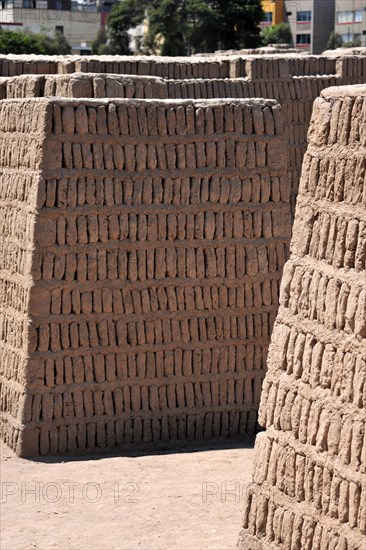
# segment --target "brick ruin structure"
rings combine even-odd
[[[3,397],[8,409],[3,424],[5,440],[22,455],[72,452],[121,444],[229,435],[254,431],[270,333],[277,309],[278,284],[283,268],[290,231],[289,201],[285,178],[286,155],[280,106],[274,101],[258,100],[186,101],[25,99],[4,101],[0,106],[2,140],[1,173],[3,283],[1,329],[2,337]]]
[[[41,97],[45,95],[68,97],[124,97],[186,99],[234,98],[256,98],[275,99],[281,104],[283,111],[285,134],[288,146],[288,163],[287,174],[292,214],[294,213],[302,162],[307,146],[307,135],[313,103],[324,88],[349,84],[366,83],[366,47],[338,55],[336,51],[327,55],[311,56],[290,54],[280,55],[220,55],[209,57],[173,58],[153,57],[120,57],[116,56],[76,57],[0,56],[0,97]],[[79,73],[95,73],[88,77]],[[17,75],[25,75],[19,79],[13,79]]]
[[[366,210],[366,86],[355,86],[324,91],[315,103],[309,135],[309,147],[305,156],[291,244],[291,256],[285,267],[281,285],[280,306],[273,332],[261,402],[259,422],[267,430],[257,436],[253,482],[248,488],[245,505],[244,526],[239,543],[241,550],[321,550],[325,549],[360,550],[364,546],[366,531]]]
[[[73,452],[131,444],[240,435],[254,432],[271,331],[278,308],[278,292],[283,266],[289,255],[291,223],[313,101],[325,87],[365,81],[366,55],[360,52],[347,56],[219,56],[211,58],[73,58],[0,56],[0,122],[2,147],[0,182],[0,357],[2,438],[21,455]]]

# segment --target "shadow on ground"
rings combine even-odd
[[[76,455],[64,454],[66,455],[29,457],[26,460],[38,463],[53,464],[80,461],[89,461],[102,460],[108,458],[124,457],[129,458],[139,458],[145,456],[153,456],[175,454],[228,450],[239,449],[253,449],[256,436],[246,436],[239,438],[218,438],[207,440],[173,442],[143,445],[124,445],[123,448],[117,448],[110,450],[101,449],[100,452],[98,449]]]

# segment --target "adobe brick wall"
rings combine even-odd
[[[258,98],[275,99],[282,105],[286,136],[288,143],[288,184],[290,189],[292,214],[294,214],[302,163],[307,146],[307,135],[313,103],[325,87],[349,84],[366,83],[366,47],[346,52],[342,50],[318,56],[289,54],[265,55],[214,55],[210,57],[172,58],[155,57],[99,56],[55,58],[53,71],[61,74],[52,76],[26,77],[0,82],[0,98],[49,96],[72,97],[121,97],[187,99],[226,98]],[[15,63],[26,72],[38,71],[35,56],[27,61],[26,56],[13,56],[7,63]],[[76,71],[95,74],[89,76],[78,74],[63,74]],[[96,73],[113,73],[100,75],[99,79]]]
[[[277,309],[278,286],[287,253],[290,230],[289,195],[285,177],[286,155],[281,107],[274,101],[256,100],[185,101],[163,100],[36,99],[10,100],[0,103],[0,121],[3,144],[0,186],[6,231],[1,236],[0,278],[4,287],[1,321],[3,325],[0,363],[6,366],[2,375],[2,416],[5,420],[3,438],[22,456],[74,452],[123,445],[243,434],[254,432],[270,333]],[[28,259],[18,283],[20,315],[12,306],[13,275],[26,249]],[[20,366],[9,364],[10,352],[23,360]],[[13,232],[26,212],[30,219]]]
[[[199,100],[202,107],[209,98],[229,98],[258,97],[275,98],[282,106],[283,130],[276,129],[287,143],[288,159],[287,174],[276,180],[279,174],[268,165],[268,177],[275,187],[274,196],[278,196],[276,189],[281,188],[281,201],[289,202],[294,213],[301,164],[307,145],[307,133],[313,102],[323,88],[330,85],[336,88],[339,84],[365,81],[366,69],[366,57],[362,49],[349,55],[305,56],[288,55],[270,56],[215,56],[211,58],[128,58],[124,57],[76,58],[71,57],[47,58],[32,56],[0,56],[0,69],[3,76],[0,80],[0,99],[51,96],[62,97],[91,97],[170,98],[172,105],[185,104],[187,98]],[[68,165],[62,169],[72,170],[77,178],[78,170],[91,169],[126,171],[125,160],[131,167],[136,160],[135,149],[129,148],[127,155],[117,147],[114,151],[109,140],[104,144],[103,140],[92,149],[89,143],[80,142],[64,146]],[[209,162],[208,174],[212,168],[221,168],[223,146],[226,138],[215,130],[217,154],[215,159],[212,144],[208,145],[207,153],[197,144],[198,163]],[[145,152],[143,141],[139,150],[141,162],[148,161],[146,178],[156,163],[163,170],[164,154],[148,146]],[[5,234],[9,233],[9,226],[17,232],[22,224],[17,225],[22,209],[16,208],[11,216],[8,209],[3,219],[6,226]],[[13,376],[18,377],[23,370],[18,351],[13,360]],[[123,139],[127,139],[129,132],[136,132],[136,118],[134,114],[127,125]],[[27,310],[27,285],[20,290],[22,314]],[[17,246],[6,245],[2,252],[14,263],[14,256]],[[14,154],[10,161],[15,163],[9,171],[21,181],[22,163],[17,169]],[[226,109],[227,99],[219,99],[222,106],[214,111],[214,118],[222,122],[222,108]],[[252,163],[253,151],[257,146],[250,136],[246,161]],[[290,232],[286,230],[283,234],[285,255],[287,260]],[[10,326],[5,329],[3,339],[11,339],[17,331]],[[170,158],[177,154],[177,162],[183,163],[182,148],[175,152],[170,148]],[[31,220],[36,219],[33,203],[25,208]],[[8,146],[4,143],[5,178],[8,169]],[[201,172],[193,164],[190,184],[195,190],[194,175]],[[272,305],[277,303],[275,283],[271,281]],[[8,327],[9,307],[7,301],[2,322]],[[26,105],[21,102],[17,116],[26,117]],[[249,401],[254,390],[249,383],[244,389]],[[26,235],[29,240],[27,247],[33,247],[33,238],[28,228]],[[14,385],[12,390],[23,396],[24,387]],[[6,398],[4,407],[7,412],[12,407],[11,398]],[[240,428],[241,432],[253,430],[253,413],[248,428]],[[150,135],[149,124],[143,131],[151,140],[158,139]],[[235,209],[230,198],[226,208],[234,214]],[[215,433],[227,434],[227,428],[217,428]],[[73,73],[76,69],[94,71],[94,73]],[[2,193],[7,196],[10,191],[4,182]],[[43,175],[43,169],[41,164],[33,172]],[[241,171],[244,161],[240,160],[236,170]],[[10,186],[17,180],[8,175]],[[248,352],[250,364],[253,352],[251,347]],[[105,69],[116,74],[101,74]],[[27,159],[28,148],[23,144],[25,155]],[[16,315],[12,322],[21,323]],[[27,73],[15,78],[10,75]],[[92,131],[99,133],[98,124]],[[8,139],[7,129],[2,139]],[[261,370],[266,362],[263,355]],[[204,216],[204,205],[200,205],[201,211]],[[258,403],[258,389],[254,401]],[[276,315],[275,306],[270,315]],[[10,395],[9,384],[5,391]],[[19,254],[29,254],[22,249]],[[230,307],[236,303],[233,297]],[[15,373],[17,363],[21,367]],[[118,72],[131,73],[123,76]],[[101,157],[103,153],[106,157],[105,162]],[[34,177],[26,172],[27,178]],[[28,227],[32,227],[28,219]]]
[[[327,548],[358,550],[363,547],[366,533],[366,441],[365,437],[366,415],[366,296],[365,292],[366,270],[366,94],[365,85],[324,90],[315,104],[309,135],[309,146],[305,157],[293,231],[290,260],[286,263],[281,285],[280,308],[273,331],[260,409],[260,422],[267,430],[257,436],[255,466],[252,484],[248,487],[243,527],[238,547],[244,550],[320,550]]]
[[[0,188],[0,375],[1,382],[0,397],[1,422],[0,427],[2,439],[13,448],[17,448],[26,410],[26,390],[30,381],[29,364],[29,304],[31,288],[33,284],[32,261],[34,242],[34,229],[37,213],[38,193],[40,181],[40,167],[43,154],[42,147],[45,117],[47,104],[38,102],[17,104],[3,101],[0,106],[0,161],[1,165]]]
[[[331,86],[338,87],[342,82],[341,77],[335,74],[320,76],[308,76],[304,77],[298,76],[281,78],[278,71],[272,71],[270,76],[263,70],[257,78],[250,77],[221,80],[195,80],[167,81],[168,87],[168,97],[173,98],[205,98],[222,97],[245,98],[274,98],[281,104],[283,109],[285,135],[287,140],[288,162],[288,169],[287,176],[291,197],[291,208],[294,215],[302,162],[307,146],[307,135],[314,101],[323,89]]]
[[[365,72],[366,48],[349,48],[325,52],[318,56],[289,53],[258,55],[238,52],[227,54],[212,54],[210,56],[176,57],[144,56],[53,56],[21,55],[0,55],[0,76],[9,77],[26,74],[68,74],[78,72],[128,74],[147,76],[156,76],[171,79],[206,79],[217,78],[221,79],[250,76],[244,69],[254,63],[259,67],[270,65],[279,60],[282,65],[288,62],[290,69],[290,75],[296,76],[333,74],[334,70],[328,70],[332,64],[342,62],[345,71],[343,75],[358,78]]]
[[[163,79],[156,77],[145,77],[130,75],[75,73],[64,75],[25,75],[0,79],[0,94],[3,99],[8,99],[32,97],[96,98],[130,98],[153,99],[167,99],[167,85]]]

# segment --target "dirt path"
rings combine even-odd
[[[243,492],[250,479],[253,452],[250,442],[247,446],[237,442],[229,448],[213,448],[203,451],[191,447],[189,452],[129,457],[110,455],[106,457],[93,455],[86,458],[69,458],[59,463],[53,459],[42,461],[29,461],[17,458],[6,446],[1,446],[1,550],[40,549],[81,550],[102,549],[139,550],[204,550],[229,550],[235,548],[240,527],[243,507]]]

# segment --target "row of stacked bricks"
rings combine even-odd
[[[176,57],[144,56],[98,56],[94,57],[64,56],[11,55],[0,55],[0,74],[4,77],[10,77],[27,74],[68,74],[76,72],[90,72],[124,74],[182,79],[189,78],[230,78],[230,58],[213,56],[210,58],[202,57],[180,58]]]
[[[25,75],[8,78],[4,77],[0,78],[0,99],[7,99],[39,97],[89,98],[130,98],[153,99],[164,99],[168,98],[166,81],[161,78],[130,75],[77,73],[64,75]]]
[[[4,98],[53,96],[58,97],[119,97],[187,99],[206,99],[230,97],[237,98],[274,98],[282,104],[284,120],[284,131],[288,144],[288,165],[287,176],[292,214],[294,212],[302,161],[307,145],[307,133],[314,99],[319,96],[321,90],[329,86],[335,86],[340,83],[340,76],[316,76],[305,78],[296,77],[288,79],[289,64],[282,59],[273,60],[259,59],[246,64],[243,71],[249,74],[251,78],[222,79],[170,80],[154,77],[128,76],[80,73],[69,75],[30,76],[10,78],[3,78],[0,84],[0,95]],[[335,70],[335,60],[325,60],[320,70]],[[309,60],[308,71],[318,69],[311,65]],[[274,66],[269,78],[267,74],[271,65]]]
[[[9,79],[4,77],[0,83],[0,98],[53,96],[60,97],[121,97],[191,99],[234,98],[264,98],[277,100],[283,107],[285,134],[288,144],[288,169],[287,176],[291,197],[291,210],[294,215],[302,162],[307,146],[307,134],[314,100],[325,87],[364,82],[366,75],[366,55],[350,56],[342,58],[319,56],[272,56],[260,56],[182,59],[178,58],[111,58],[59,59],[57,72],[80,71],[86,73],[65,74]],[[108,71],[117,75],[94,74],[87,76],[88,72],[100,73]],[[129,74],[151,76],[116,76],[122,72]],[[73,65],[66,70],[62,63]]]
[[[202,59],[192,58],[188,60],[176,58],[165,59],[165,67],[159,70],[162,58],[141,58],[134,67],[130,65],[112,69],[111,58],[88,58],[75,61],[75,71],[86,72],[116,72],[123,71],[160,76],[166,79],[168,90],[167,95],[170,99],[240,98],[258,98],[275,99],[282,105],[285,128],[285,136],[288,142],[288,169],[287,176],[291,197],[291,210],[294,215],[303,158],[307,147],[307,133],[310,122],[313,102],[324,88],[346,84],[356,84],[366,82],[366,55],[358,55],[342,58],[319,56],[261,56],[206,58]]]
[[[0,105],[1,141],[2,269],[1,355],[3,438],[22,455],[74,452],[121,445],[245,434],[254,431],[271,329],[277,312],[279,282],[287,254],[290,230],[289,194],[286,184],[286,155],[281,108],[275,101],[231,100],[214,101],[45,99],[5,100]]]
[[[253,482],[248,488],[245,505],[244,526],[238,546],[244,550],[266,549],[287,550],[360,550],[364,545],[366,530],[366,287],[366,94],[364,86],[346,87],[326,90],[316,102],[309,134],[309,147],[305,157],[291,245],[291,256],[285,267],[281,285],[280,306],[272,336],[266,377],[261,400],[259,421],[267,429],[257,437]]]
[[[126,56],[70,56],[0,55],[0,76],[5,77],[11,77],[28,74],[68,74],[81,72],[88,73],[108,73],[157,77],[180,80],[191,79],[225,79],[230,78],[271,79],[280,79],[298,76],[303,77],[309,76],[338,74],[344,80],[359,80],[361,76],[365,74],[366,64],[366,48],[359,48],[357,52],[344,54],[345,50],[338,54],[313,56],[292,54],[262,55],[213,55],[209,57],[184,57],[134,56],[130,57]]]
[[[168,80],[152,77],[125,76],[98,74],[84,74],[79,73],[72,75],[28,76],[7,79],[3,78],[0,84],[0,93],[2,98],[39,97],[47,96],[58,97],[89,97],[102,98],[106,97],[192,99],[233,98],[274,98],[282,104],[285,124],[285,135],[288,142],[288,168],[287,177],[290,190],[292,213],[295,207],[298,184],[303,156],[307,146],[307,133],[310,120],[313,101],[325,87],[338,85],[340,81],[339,76],[332,76],[286,79],[260,80],[236,79]]]

